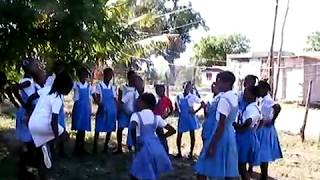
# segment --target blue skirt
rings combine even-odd
[[[113,112],[109,114],[105,112],[99,107],[97,113],[96,118],[95,131],[98,132],[112,132],[116,130],[116,111]]]
[[[210,139],[210,138],[215,131],[217,127],[217,122],[215,118],[215,116],[208,116],[204,122],[203,125],[202,135],[202,139],[204,142]]]
[[[178,132],[181,133],[186,132],[193,131],[200,128],[200,124],[198,118],[197,119],[196,115],[188,113],[189,114],[184,115],[180,115],[178,122]]]
[[[65,130],[65,120],[64,107],[62,107],[59,113],[58,119],[59,123],[59,125],[61,125]]]
[[[131,166],[131,175],[139,179],[148,180],[156,180],[161,175],[159,174],[171,172],[173,170],[171,162],[168,156],[157,137],[151,137],[149,138],[144,140],[143,144],[139,152],[136,153]]]
[[[81,107],[79,103],[75,102],[74,105],[72,113],[72,130],[83,131],[90,131],[91,129],[91,106],[89,105],[86,107]]]
[[[260,154],[259,158],[260,162],[270,162],[274,161],[283,157],[277,133],[275,128],[272,124],[272,126],[264,127],[259,128],[257,131],[257,136],[260,143]]]
[[[259,158],[260,148],[260,144],[257,137],[255,130],[248,130],[244,132],[237,132],[236,134],[238,153],[238,158],[239,156],[238,162],[241,163],[248,163],[252,165],[259,165]]]
[[[194,167],[197,174],[206,176],[212,178],[227,178],[225,177],[235,178],[239,177],[238,164],[238,157],[236,140],[234,131],[231,127],[230,130],[225,130],[223,135],[217,145],[215,154],[212,156],[208,156],[207,153],[213,136],[212,134],[211,138],[204,142],[204,145],[200,154],[199,158],[196,163]]]
[[[32,136],[29,129],[27,125],[26,114],[26,112],[24,108],[20,107],[16,113],[16,135],[17,139],[23,142],[31,142],[33,141]]]
[[[130,119],[129,116],[122,112],[119,113],[118,122],[118,127],[121,128],[126,128],[128,127],[130,122],[129,123]]]

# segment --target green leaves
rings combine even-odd
[[[228,54],[241,53],[247,52],[250,48],[249,44],[250,42],[246,37],[246,36],[239,34],[232,34],[234,35],[224,36],[209,36],[201,39],[199,43],[197,43],[194,47],[195,54],[193,58],[195,61],[197,65],[211,66],[216,65],[225,65],[226,59],[226,55]]]
[[[319,31],[315,31],[317,32],[314,32],[310,35],[307,37],[307,43],[308,47],[304,49],[307,51],[320,51],[320,33]]]

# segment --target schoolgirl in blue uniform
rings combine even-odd
[[[260,122],[259,127],[257,131],[257,136],[261,146],[260,150],[259,159],[261,163],[260,165],[261,171],[261,180],[268,180],[268,166],[269,162],[272,162],[278,159],[283,157],[280,145],[278,138],[277,132],[274,125],[275,121],[279,114],[281,110],[280,105],[275,103],[271,97],[269,93],[271,89],[269,84],[264,81],[260,81],[258,85],[259,91],[260,96],[263,98],[261,102],[261,109],[262,119]]]
[[[117,139],[117,151],[114,153],[119,154],[120,154],[123,152],[122,147],[122,140],[123,130],[129,126],[130,117],[132,113],[128,107],[130,106],[127,102],[127,104],[122,103],[122,98],[126,96],[129,92],[135,91],[134,82],[134,76],[136,75],[135,72],[130,70],[130,71],[127,72],[127,79],[128,83],[127,85],[123,85],[120,89],[119,87],[118,98],[118,120]]]
[[[219,100],[216,111],[216,115],[217,125],[216,130],[212,134],[208,142],[204,144],[199,158],[195,166],[196,171],[198,180],[206,180],[207,178],[224,179],[230,179],[239,177],[238,166],[238,160],[237,145],[236,141],[235,132],[232,124],[234,123],[237,117],[238,111],[238,97],[236,93],[231,90],[235,81],[235,77],[232,72],[224,71],[219,74],[217,80],[217,86],[218,90],[222,93]]]
[[[132,91],[126,94],[126,96],[122,98],[122,103],[124,104],[128,104],[130,105],[130,109],[126,110],[128,112],[136,112],[137,110],[137,100],[141,94],[142,95],[144,92],[144,82],[141,76],[136,75],[133,77],[134,81],[135,91]],[[127,144],[129,151],[133,150],[130,148],[134,145],[133,144],[132,136],[130,136],[131,132],[131,124],[130,122],[128,129]]]
[[[77,131],[76,136],[76,138],[74,150],[74,154],[77,156],[85,155],[89,153],[85,150],[85,135],[86,131],[91,131],[91,115],[92,111],[91,104],[91,99],[92,89],[90,84],[88,83],[89,73],[86,68],[80,68],[77,73],[79,80],[79,82],[75,82],[73,87],[74,91],[74,104],[72,114],[72,130],[73,130]]]
[[[98,105],[98,111],[97,109],[96,120],[95,129],[94,142],[93,153],[97,153],[97,147],[99,135],[100,132],[106,132],[106,135],[104,147],[104,152],[108,152],[108,144],[110,140],[111,134],[113,132],[116,130],[116,121],[117,109],[116,92],[116,88],[111,83],[111,81],[114,75],[113,71],[111,68],[107,68],[105,69],[104,70],[104,80],[96,85],[95,91],[93,96],[95,101]]]
[[[141,179],[155,180],[159,178],[162,173],[166,173],[172,171],[172,167],[171,162],[156,133],[156,128],[163,128],[167,130],[164,136],[168,137],[175,134],[175,129],[164,121],[160,116],[156,116],[152,111],[156,103],[156,100],[153,94],[148,93],[144,93],[138,98],[137,105],[137,112],[132,115],[131,120],[131,133],[136,152],[136,153],[132,162],[130,173],[133,180],[143,180]]]
[[[245,180],[249,180],[250,178],[246,168],[246,164],[255,165],[259,165],[259,156],[260,144],[257,137],[256,132],[257,126],[261,117],[261,113],[256,100],[259,95],[258,87],[254,86],[250,86],[245,89],[243,97],[248,104],[244,109],[239,118],[238,116],[238,122],[233,124],[236,131],[236,136],[238,149],[238,153],[239,159],[238,158],[239,166],[239,170],[241,177],[241,179]]]
[[[190,137],[191,143],[190,149],[189,158],[193,158],[193,153],[195,142],[195,135],[194,131],[200,128],[199,120],[198,119],[195,114],[204,106],[204,103],[200,100],[198,96],[191,93],[192,89],[192,85],[190,81],[188,81],[185,85],[183,94],[177,96],[176,103],[175,102],[176,109],[179,113],[178,128],[177,143],[178,153],[175,158],[182,158],[181,147],[181,141],[183,133],[188,132],[190,133]],[[193,109],[194,102],[195,103],[201,103],[201,106],[196,110]]]
[[[204,109],[205,119],[204,123],[203,124],[202,136],[203,144],[205,144],[215,130],[217,125],[217,122],[215,118],[216,110],[220,97],[221,94],[219,92],[216,86],[216,82],[212,83],[211,88],[212,93],[211,97],[209,97],[208,101]],[[218,79],[218,76],[217,77]]]

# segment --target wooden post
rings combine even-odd
[[[302,142],[304,142],[305,138],[305,131],[307,120],[309,108],[311,94],[312,84],[312,80],[310,80],[309,83],[308,89],[306,102],[304,103],[306,103],[305,106],[305,114],[303,124],[300,130],[300,133]]]
[[[277,64],[277,70],[274,88],[273,95],[273,99],[276,100],[277,93],[278,89],[279,79],[280,71],[280,67],[282,56],[282,52],[284,37],[284,31],[286,23],[288,13],[289,9],[290,0],[287,0],[287,7],[284,18],[282,26],[281,35],[281,39],[280,48],[278,53]]]
[[[273,59],[274,52],[273,47],[274,49],[274,42],[276,30],[277,19],[278,11],[278,4],[279,0],[274,0],[276,1],[275,8],[274,20],[271,43],[269,55],[268,59],[269,73],[269,83],[271,87],[271,92],[273,92],[274,74],[274,57]],[[272,95],[273,97],[273,94]]]

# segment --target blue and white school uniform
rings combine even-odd
[[[209,100],[207,104],[207,116],[203,124],[202,137],[204,144],[209,138],[210,140],[212,135],[215,131],[217,126],[216,113],[217,106],[220,99],[221,93],[218,94],[218,95],[214,97],[212,96]]]
[[[96,116],[96,124],[95,131],[98,132],[112,132],[116,130],[116,118],[117,110],[116,106],[117,106],[115,99],[116,99],[116,88],[110,84],[108,86],[103,82],[101,82],[96,85],[95,93],[99,94],[101,98],[101,101],[98,108]]]
[[[16,113],[16,138],[22,142],[32,142],[32,138],[31,134],[27,125],[26,112],[26,110],[21,106]],[[29,81],[31,85],[28,87],[21,90],[20,93],[21,96],[23,101],[26,103],[29,97],[37,91],[35,84],[32,78],[24,78],[18,83],[23,83]],[[36,103],[38,101],[36,99],[32,104],[34,107]]]
[[[134,106],[131,100],[127,94],[130,93],[135,92],[135,88],[133,87],[129,87],[124,85],[121,89],[122,93],[122,102],[124,103],[125,109],[123,109],[119,112],[118,123],[118,127],[121,128],[127,128],[129,126],[130,118],[128,114],[129,113],[124,111],[128,110],[132,110],[131,112],[133,112],[133,105]]]
[[[133,114],[131,118],[131,122],[135,122],[138,124],[137,129],[137,142],[139,147],[140,145],[140,150],[135,154],[131,167],[131,175],[139,179],[155,180],[159,178],[160,174],[165,173],[172,171],[172,167],[171,162],[156,133],[156,129],[165,127],[168,124],[159,116],[155,116],[151,110],[146,109],[139,112]]]
[[[62,106],[63,102],[62,98],[61,96],[54,93],[49,95],[48,93],[39,93],[40,97],[36,106],[30,118],[29,125],[30,131],[36,147],[39,147],[47,143],[55,138],[54,134],[53,133],[51,124],[52,118],[52,114],[59,114],[59,112]],[[58,125],[58,132],[60,136],[64,131],[64,128],[59,124]],[[42,91],[47,91],[47,89],[43,89]]]
[[[179,114],[178,127],[178,132],[182,133],[185,132],[192,131],[200,128],[200,124],[198,119],[194,113],[190,112],[190,108],[193,108],[193,106],[195,103],[199,103],[202,101],[195,95],[190,93],[186,96],[185,96],[182,94],[177,96],[177,100],[176,100],[178,107]]]
[[[259,163],[259,156],[260,144],[257,137],[256,131],[257,125],[261,117],[261,114],[258,106],[256,102],[253,102],[246,106],[245,110],[243,111],[242,116],[238,121],[239,124],[244,124],[247,120],[251,118],[252,120],[250,127],[250,128],[244,131],[240,132],[236,132],[236,136],[238,149],[239,163],[248,163],[254,165],[258,165]]]
[[[83,84],[81,82],[77,82],[75,83],[74,84],[74,104],[72,114],[72,130],[81,131],[90,131],[91,129],[91,115],[92,111],[91,106],[91,99],[92,89],[90,85],[86,82]]]
[[[224,129],[222,137],[216,145],[216,153],[212,156],[208,156],[208,152],[214,133],[206,142],[203,147],[198,160],[194,168],[197,174],[206,176],[212,178],[223,179],[227,177],[231,178],[235,178],[239,177],[238,166],[238,158],[237,145],[236,141],[235,132],[232,124],[236,120],[238,113],[238,98],[235,92],[229,91],[222,94],[219,101],[217,106],[216,117],[217,123],[219,123],[220,113],[226,116]]]
[[[277,132],[274,125],[272,124],[273,125],[260,127],[257,131],[257,135],[258,139],[260,142],[260,147],[261,147],[259,156],[260,162],[270,162],[274,161],[283,157],[280,145],[278,138]],[[275,104],[273,100],[269,94],[262,98],[261,105],[262,120],[260,121],[267,120],[271,120],[273,117],[273,105]]]
[[[124,106],[123,110],[126,111],[126,114],[132,113],[136,111],[136,102],[139,97],[139,95],[138,91],[134,89],[133,91],[131,90],[126,93],[126,95],[122,97],[122,102],[124,105]],[[127,143],[128,147],[133,146],[133,143],[131,135],[130,136],[131,132],[130,130],[131,128],[129,123],[128,130],[127,139]]]

